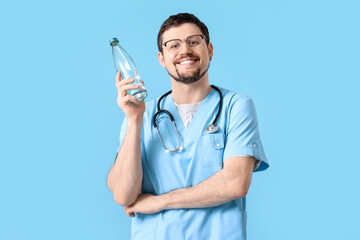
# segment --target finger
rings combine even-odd
[[[117,99],[119,105],[123,105],[123,106],[127,105],[131,106],[136,107],[137,104],[139,104],[139,102],[136,98],[136,97],[130,95],[126,95],[126,96]]]
[[[119,84],[118,89],[118,96],[125,96],[127,91],[133,89],[138,89],[139,87],[138,85],[134,84],[126,84],[128,85]]]
[[[129,84],[121,87],[122,91],[127,91],[133,89],[138,89],[139,87],[139,85],[133,84]]]
[[[121,71],[117,71],[116,78],[116,85],[118,85],[118,84],[121,80]]]
[[[133,96],[129,94],[127,94],[127,91],[119,90],[118,93],[118,100],[122,102],[125,102],[132,101],[138,104],[139,103],[140,103],[135,96],[133,99]]]
[[[126,104],[135,104],[135,105],[140,103],[136,97],[131,95],[126,95],[124,98],[125,105]]]
[[[137,98],[131,95],[128,95],[124,96],[120,97],[120,95],[117,99],[117,102],[119,106],[125,106],[138,107],[139,104],[141,104],[141,102],[139,102]]]
[[[124,207],[124,210],[125,214],[129,216],[129,212],[128,207]]]
[[[135,81],[133,78],[127,78],[123,79],[119,79],[121,80],[116,82],[116,86],[119,87],[126,85]]]
[[[129,208],[124,208],[125,214],[130,217],[135,217],[134,211],[133,213],[130,209],[129,211]]]

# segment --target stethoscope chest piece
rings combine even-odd
[[[153,125],[159,137],[160,141],[163,146],[165,150],[165,153],[174,153],[183,150],[183,147],[182,147],[180,135],[177,129],[174,118],[170,112],[164,109],[161,109],[160,106],[161,100],[171,93],[172,92],[171,90],[166,93],[160,97],[157,103],[157,112],[154,114],[153,119]],[[168,115],[173,124],[177,134],[178,140],[178,146],[176,149],[172,150],[167,149],[162,139],[158,129],[157,127],[156,120],[157,116],[162,113],[164,113]],[[222,95],[220,89],[213,85],[211,85],[212,88],[216,90],[219,94],[220,99],[219,108],[215,118],[213,122],[207,127],[205,129],[207,133],[213,133],[218,132],[219,128],[216,124],[216,122],[221,112],[222,106],[222,100],[223,102]]]
[[[213,124],[211,124],[205,129],[207,133],[213,133],[218,131],[219,127]]]

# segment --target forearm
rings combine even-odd
[[[246,194],[248,189],[244,183],[239,183],[239,179],[231,177],[222,170],[212,176],[199,184],[192,187],[179,189],[162,195],[158,196],[164,204],[164,209],[198,208],[214,207],[225,203],[238,198],[244,197]]]
[[[248,191],[250,184],[255,161],[254,157],[236,156],[228,158],[224,161],[224,165],[223,169],[204,181],[192,187],[179,189],[162,195],[144,194],[139,195],[138,199],[131,205],[124,208],[127,215],[134,217],[134,213],[141,213],[150,214],[159,212],[168,209],[181,209],[214,207],[239,198],[245,197]]]
[[[116,160],[108,175],[108,183],[109,189],[113,192],[115,201],[121,205],[125,206],[130,204],[136,200],[141,190],[143,173],[142,169],[141,158],[141,138],[142,120],[137,121],[129,121],[128,123],[125,137],[120,149]]]

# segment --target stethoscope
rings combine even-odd
[[[171,90],[166,93],[159,98],[157,105],[157,111],[153,117],[153,125],[165,150],[165,153],[172,153],[180,151],[183,149],[179,133],[177,129],[173,115],[168,111],[160,108],[160,104],[162,99],[163,99],[167,96],[173,91]],[[157,116],[162,113],[164,113],[168,115],[175,128],[178,138],[178,146],[176,149],[172,150],[167,149],[162,139],[157,126],[156,121]],[[219,88],[213,85],[211,85],[212,88],[216,90],[219,94],[220,98],[219,108],[216,116],[212,123],[205,128],[206,132],[208,133],[212,133],[217,132],[219,128],[216,124],[216,122],[220,114],[222,106],[222,94]]]

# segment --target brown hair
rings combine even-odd
[[[172,27],[182,25],[180,24],[187,23],[193,23],[199,27],[202,32],[205,36],[205,38],[207,45],[209,44],[210,40],[208,29],[204,23],[200,21],[197,17],[192,14],[188,13],[179,13],[175,15],[171,15],[168,19],[164,21],[160,28],[157,38],[157,43],[159,51],[161,52],[163,51],[162,40],[162,36],[164,32]]]

